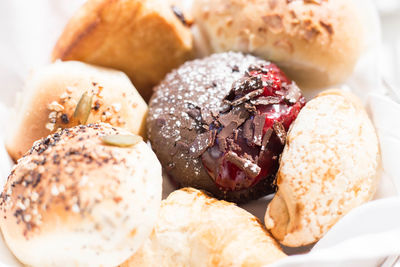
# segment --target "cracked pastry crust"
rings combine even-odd
[[[289,1],[267,0],[194,0],[193,9],[193,14],[195,22],[203,36],[208,42],[210,52],[238,51],[246,53],[251,53],[264,59],[273,61],[304,89],[324,88],[344,81],[352,72],[362,49],[363,30],[358,16],[357,9],[350,0],[293,0]]]
[[[276,242],[264,228],[257,218],[244,210],[231,203],[218,200],[208,196],[204,192],[191,188],[184,188],[171,193],[166,200],[162,201],[159,220],[151,236],[144,244],[141,249],[122,265],[122,267],[139,266],[162,266],[166,267],[181,266],[251,266],[255,267],[267,265],[285,257],[279,246]]]
[[[89,0],[76,12],[67,25],[54,48],[52,56],[53,60],[59,59],[64,60],[77,60],[93,64],[120,70],[126,73],[145,100],[149,100],[155,85],[170,71],[192,57],[192,35],[190,30],[172,10],[168,0]]]
[[[145,118],[147,114],[147,105],[139,94],[126,75],[122,72],[74,61],[62,62],[57,62],[34,71],[31,76],[25,84],[21,101],[17,107],[14,122],[9,129],[6,144],[7,150],[14,160],[18,159],[32,146],[33,142],[50,134],[61,128],[68,128],[80,124],[100,122],[109,123],[114,126],[123,128],[135,134],[145,136]],[[81,104],[80,115],[74,116],[81,98],[86,99],[86,108]]]
[[[317,241],[341,218],[351,210],[372,198],[376,190],[380,175],[381,161],[378,139],[374,128],[360,100],[350,93],[339,90],[327,90],[318,95],[315,99],[309,101],[299,114],[288,133],[286,145],[281,158],[277,179],[278,191],[269,205],[265,215],[265,224],[275,238],[285,246],[296,247],[310,244]]]
[[[40,140],[19,161],[12,171],[0,196],[0,225],[5,240],[9,248],[22,263],[31,266],[115,266],[122,263],[132,255],[149,236],[156,221],[161,201],[161,188],[162,182],[161,167],[154,153],[142,140],[129,147],[123,147],[105,144],[103,137],[127,135],[132,136],[129,132],[102,123],[68,128]]]

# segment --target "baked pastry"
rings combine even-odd
[[[149,147],[139,137],[120,129],[114,128],[107,124],[91,124],[62,130],[37,142],[25,156],[19,160],[9,176],[0,198],[0,225],[5,241],[12,252],[23,264],[31,266],[115,266],[123,262],[132,255],[149,236],[156,221],[161,201],[161,167],[156,157]]]
[[[292,1],[262,0],[193,0],[193,14],[196,24],[208,42],[211,52],[236,51],[253,54],[262,58],[273,61],[286,72],[289,77],[296,81],[301,88],[322,88],[343,82],[352,72],[362,49],[363,35],[363,30],[357,7],[349,0],[322,0],[308,1],[304,0]]]
[[[170,71],[192,57],[192,35],[188,26],[183,19],[182,15],[184,11],[173,9],[167,0],[118,0],[114,1],[102,0],[88,0],[70,20],[54,48],[52,56],[53,60],[59,59],[64,60],[77,60],[102,66],[114,68],[125,72],[130,78],[135,86],[146,101],[150,98],[154,86]]]
[[[257,218],[244,210],[231,203],[217,200],[208,196],[201,191],[190,188],[184,188],[170,194],[168,198],[162,202],[159,219],[153,232],[150,237],[144,244],[122,267],[155,266],[171,267],[180,266],[245,266],[260,267],[274,262],[286,256],[276,242],[264,228]]]
[[[275,190],[274,183],[275,175],[278,168],[278,159],[283,148],[285,133],[303,105],[305,101],[298,87],[285,76],[275,65],[252,56],[238,53],[221,53],[199,60],[188,62],[172,72],[157,87],[149,105],[149,115],[147,119],[148,137],[156,154],[169,175],[183,187],[188,186],[206,190],[217,197],[237,202],[243,202],[263,196]]]
[[[21,100],[16,110],[6,143],[7,150],[15,161],[32,147],[33,142],[54,132],[59,128],[66,128],[81,124],[99,122],[106,122],[118,127],[122,127],[135,134],[144,135],[145,127],[145,118],[147,114],[147,106],[126,75],[121,72],[77,62],[58,62],[41,68],[35,71],[26,83]]]
[[[266,226],[277,240],[287,246],[295,247],[310,244],[319,240],[335,223],[352,209],[371,199],[375,192],[380,175],[380,153],[377,137],[373,126],[360,100],[350,93],[339,90],[329,90],[321,93],[314,99],[308,102],[301,111],[288,133],[286,145],[281,158],[280,167],[277,176],[278,191],[268,207],[265,217]]]

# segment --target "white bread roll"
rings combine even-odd
[[[210,52],[236,51],[251,53],[264,59],[273,61],[279,65],[289,77],[295,80],[303,89],[308,88],[312,89],[326,87],[343,82],[351,74],[359,56],[363,40],[363,31],[357,9],[350,0],[318,0],[310,1],[294,0],[290,1],[282,0],[193,0],[193,15],[196,23],[204,37],[197,39],[208,40]]]
[[[208,196],[201,191],[190,188],[185,188],[171,193],[169,197],[162,202],[159,219],[151,236],[145,243],[122,267],[159,266],[168,267],[179,266],[183,267],[230,266],[250,266],[254,267],[261,266],[274,262],[286,256],[275,241],[264,228],[257,218],[246,211],[229,202],[221,201]]]
[[[138,140],[133,146],[125,147],[106,145],[102,139],[106,136],[118,134],[120,136],[130,134],[123,130],[113,128],[108,124],[92,124],[87,126],[77,126],[49,136],[35,143],[31,150],[21,158],[9,177],[0,198],[0,225],[5,240],[9,248],[22,263],[31,266],[116,266],[131,256],[149,236],[156,221],[161,201],[161,167],[155,155],[143,141]]]
[[[170,6],[180,4],[181,0],[154,0],[88,0],[73,16],[68,23],[54,48],[52,56],[53,60],[59,59],[64,60],[77,60],[106,67],[114,68],[125,72],[130,78],[135,86],[146,101],[150,98],[154,86],[163,79],[166,74],[192,57],[193,52],[191,31],[180,15],[185,9],[178,10],[178,16]]]
[[[66,128],[81,124],[100,122],[107,122],[114,126],[121,127],[135,134],[144,135],[145,125],[145,118],[147,114],[147,105],[136,90],[126,75],[122,72],[94,66],[79,62],[58,62],[45,66],[33,72],[31,76],[26,83],[22,93],[22,98],[16,110],[17,112],[12,120],[11,126],[6,143],[7,150],[15,161],[19,158],[32,146],[33,142],[54,132],[60,127]],[[86,91],[88,100],[93,95],[91,106],[86,108],[90,115],[86,120],[73,117],[79,101]]]
[[[296,247],[313,243],[317,241],[341,218],[351,210],[372,198],[376,190],[380,175],[381,161],[378,139],[373,126],[360,100],[350,93],[339,90],[327,90],[306,104],[289,130],[287,137],[287,142],[281,157],[279,170],[277,176],[278,191],[269,205],[265,215],[265,224],[276,239],[286,246]]]

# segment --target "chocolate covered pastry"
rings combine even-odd
[[[191,186],[209,191],[217,197],[237,202],[244,202],[275,192],[274,180],[279,164],[279,157],[283,149],[287,130],[304,104],[305,100],[296,84],[289,80],[281,70],[274,64],[249,55],[229,53],[216,54],[204,59],[188,62],[168,75],[162,83],[155,89],[155,93],[151,100],[148,121],[148,136],[157,155],[169,175],[182,186]]]

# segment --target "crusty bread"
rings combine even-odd
[[[188,59],[192,57],[192,36],[189,28],[183,24],[173,12],[168,1],[162,0],[88,0],[71,19],[58,41],[53,51],[52,59],[77,60],[89,63],[122,70],[128,75],[145,100],[149,99],[152,93],[152,87],[158,83],[169,71],[178,66]]]
[[[322,0],[314,1],[298,0],[294,1],[262,0],[194,0],[193,11],[195,22],[204,36],[202,39],[208,40],[211,52],[219,52],[233,50],[253,54],[262,58],[276,62],[282,69],[304,89],[322,88],[343,82],[352,72],[360,53],[363,36],[363,30],[357,13],[357,9],[350,0]]]
[[[106,122],[118,127],[122,127],[135,134],[144,135],[145,125],[145,119],[147,112],[147,105],[136,90],[126,75],[122,72],[94,66],[78,62],[57,62],[34,71],[26,83],[22,93],[22,100],[14,115],[13,122],[9,129],[6,144],[7,150],[15,160],[19,158],[32,146],[33,142],[55,131],[60,127],[65,128],[80,124],[99,122]],[[89,99],[93,95],[91,107],[87,107],[90,113],[87,121],[74,117],[74,113],[80,100],[86,91]]]
[[[359,100],[350,93],[339,90],[329,90],[322,93],[306,104],[299,114],[288,133],[286,146],[281,157],[280,166],[277,176],[278,191],[268,207],[265,217],[266,225],[276,239],[286,246],[296,247],[313,243],[319,240],[335,223],[352,209],[371,199],[375,193],[380,174],[380,154],[378,140],[373,126],[364,108]]]
[[[208,196],[201,191],[190,188],[186,188],[173,192],[161,205],[160,216],[152,235],[145,243],[143,247],[126,262],[122,266],[126,267],[149,266],[161,266],[166,267],[185,266],[190,267],[199,266],[250,266],[254,267],[261,266],[277,261],[285,256],[276,242],[263,227],[256,217],[231,203],[215,199]]]
[[[24,264],[31,266],[115,266],[123,262],[132,255],[149,236],[156,221],[161,201],[161,166],[152,150],[142,141],[130,147],[123,147],[106,145],[101,138],[108,135],[124,135],[129,133],[120,129],[113,128],[108,124],[94,124],[86,126],[77,126],[52,135],[35,143],[31,150],[18,162],[8,179],[0,198],[0,226],[7,245],[17,258]]]

